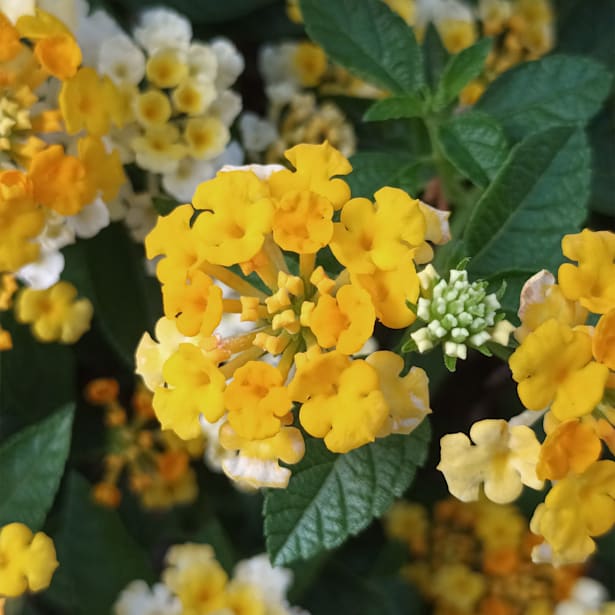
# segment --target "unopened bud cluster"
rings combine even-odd
[[[503,320],[504,314],[498,311],[501,306],[495,292],[487,295],[487,282],[481,281],[469,282],[466,270],[451,269],[448,282],[440,276],[430,264],[419,275],[421,286],[421,295],[417,304],[417,318],[427,324],[410,335],[417,350],[422,353],[442,344],[444,356],[454,360],[466,358],[468,345],[488,354],[485,344],[491,340],[506,346],[512,328],[511,324]]]

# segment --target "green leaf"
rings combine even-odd
[[[74,397],[74,360],[71,348],[58,344],[45,344],[34,339],[29,327],[16,324],[8,312],[0,313],[0,323],[11,333],[13,340],[13,349],[8,352],[0,352],[0,438],[4,438],[28,425],[38,422],[60,407],[72,401]],[[36,384],[32,385],[35,377]]]
[[[55,574],[50,588],[44,596],[65,609],[61,612],[69,612],[78,615],[108,615],[119,594],[127,584],[136,579],[153,580],[153,573],[144,552],[126,531],[117,513],[99,506],[92,501],[90,490],[90,484],[77,473],[72,473],[67,480],[62,508],[58,520],[58,531],[52,533],[61,565]]]
[[[506,159],[509,152],[508,141],[501,125],[494,119],[486,114],[477,112],[470,112],[452,118],[439,127],[438,136],[443,151],[449,161],[466,177],[480,188],[485,188],[495,176]]]
[[[2,476],[0,483],[0,527],[12,522],[22,522],[35,532],[40,529],[53,502],[62,477],[70,446],[74,407],[71,403],[45,420],[21,431],[4,442],[0,448],[0,465]]]
[[[322,441],[309,439],[305,458],[293,469],[293,475],[286,490],[269,490],[266,495],[264,509],[267,550],[274,565],[283,565],[298,559],[307,559],[323,550],[336,547],[365,528],[373,518],[382,515],[396,498],[404,492],[412,481],[417,467],[423,463],[426,457],[430,434],[429,421],[425,421],[409,436],[393,435],[342,455],[336,455],[328,451]]]
[[[170,197],[164,196],[155,196],[152,198],[152,202],[155,209],[160,216],[166,216],[170,214],[179,204],[176,200]]]
[[[353,197],[359,197],[372,198],[375,192],[385,186],[398,187],[414,195],[421,191],[430,174],[426,172],[426,165],[398,153],[376,152],[359,152],[351,157],[350,161],[353,167],[353,172],[345,178],[350,186]]]
[[[420,117],[424,114],[425,108],[425,101],[416,95],[409,94],[402,96],[395,96],[375,102],[368,110],[363,117],[363,121],[377,121],[416,117]]]
[[[435,90],[440,80],[443,71],[450,57],[449,53],[444,46],[437,30],[432,22],[429,22],[422,45],[422,49],[424,57],[425,70],[428,84]]]
[[[320,0],[299,0],[307,33],[317,43],[323,47],[329,57],[363,79],[394,94],[413,93],[424,85],[423,63],[421,50],[417,43],[411,28],[381,0],[337,0],[333,2],[324,2]]]
[[[445,107],[456,99],[458,95],[465,86],[482,72],[486,59],[492,47],[493,41],[489,38],[485,38],[450,58],[445,68],[435,94],[433,107],[437,110]]]
[[[477,204],[468,223],[465,239],[468,254],[473,257],[468,269],[477,277],[489,277],[508,270],[536,271],[542,268],[553,270],[562,260],[560,244],[563,234],[577,232],[585,217],[591,173],[590,164],[590,152],[584,131],[573,126],[550,129],[529,137],[513,149],[504,166]]]
[[[608,104],[597,117],[593,120],[588,128],[593,154],[593,171],[592,194],[589,208],[596,212],[615,217],[615,175],[613,171],[615,167],[615,98],[611,98]]]
[[[95,313],[102,331],[118,355],[129,366],[133,366],[135,349],[145,329],[151,330],[162,313],[160,287],[156,279],[145,272],[145,261],[142,248],[131,241],[123,224],[112,224],[87,242],[83,242],[81,246],[89,274],[91,298],[95,308]]]
[[[551,55],[534,62],[522,64],[504,73],[493,82],[477,103],[476,108],[492,115],[500,121],[511,138],[518,140],[529,134],[557,126],[585,123],[597,113],[611,87],[611,75],[601,64],[589,58],[563,55]]]

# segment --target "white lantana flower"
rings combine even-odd
[[[128,203],[128,209],[125,218],[125,223],[129,230],[130,234],[134,241],[142,243],[147,235],[154,227],[158,218],[158,214],[153,206],[151,193],[144,193],[134,194]]]
[[[88,15],[83,15],[79,22],[78,28],[76,32],[78,41],[83,55],[83,64],[86,66],[97,66],[98,61],[100,54],[100,48],[105,41],[117,35],[123,34],[123,31],[110,15],[103,10],[97,10]]]
[[[217,93],[218,95],[211,105],[209,110],[212,114],[216,115],[225,126],[229,127],[242,110],[242,100],[240,95],[231,90],[226,90]]]
[[[190,76],[195,79],[205,79],[209,81],[215,80],[218,69],[218,59],[216,54],[210,46],[206,44],[198,42],[193,42],[188,49],[186,57],[186,62],[188,66],[188,72]]]
[[[80,212],[73,216],[66,218],[66,225],[73,230],[77,237],[87,238],[91,238],[98,234],[99,231],[109,225],[110,221],[110,216],[109,211],[104,201],[100,198],[96,198],[93,202],[83,208]]]
[[[127,35],[123,34],[118,34],[103,41],[100,48],[98,64],[98,69],[100,73],[108,75],[117,83],[128,83],[134,85],[138,85],[143,78],[145,73],[145,56],[139,47],[135,45]]]
[[[224,90],[231,86],[242,72],[244,70],[245,64],[243,57],[238,51],[231,41],[223,37],[219,37],[211,40],[211,48],[217,59],[217,72],[215,81],[217,89]]]
[[[113,615],[180,615],[182,608],[180,600],[171,594],[170,590],[162,583],[156,584],[150,589],[146,582],[141,580],[137,580],[130,583],[121,593],[113,608]]]
[[[198,185],[203,182],[213,178],[215,176],[216,170],[211,161],[204,161],[195,159],[190,157],[187,157],[181,160],[177,168],[173,172],[164,174],[162,178],[162,184],[166,192],[176,199],[180,202],[190,202]]]
[[[15,23],[20,16],[24,15],[34,15],[36,6],[36,0],[0,0],[0,12],[3,12],[12,23]]]
[[[247,151],[255,154],[263,152],[267,147],[277,139],[278,133],[274,124],[265,118],[261,118],[257,114],[250,112],[245,112],[241,117],[239,121],[239,129],[242,141]]]
[[[171,9],[161,8],[145,10],[141,15],[139,24],[134,31],[135,38],[150,55],[161,48],[174,48],[188,50],[192,36],[192,27],[189,20]]]
[[[64,268],[65,262],[63,254],[58,250],[41,250],[38,260],[28,264],[19,269],[16,274],[17,278],[29,287],[35,290],[45,290],[57,283]]]

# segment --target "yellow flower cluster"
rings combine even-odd
[[[237,563],[231,578],[216,559],[213,548],[206,544],[187,543],[172,546],[166,554],[166,567],[161,574],[161,582],[156,584],[152,591],[144,581],[134,581],[123,590],[113,608],[114,615],[131,615],[135,613],[164,613],[168,615],[214,615],[218,614],[273,615],[289,615],[300,612],[290,606],[286,598],[286,593],[292,579],[291,571],[281,568],[272,568],[265,553]]]
[[[17,597],[28,591],[37,592],[47,588],[58,565],[53,541],[41,531],[35,534],[26,526],[20,523],[11,523],[0,528],[0,599],[4,597]]]
[[[172,431],[162,431],[154,423],[155,417],[152,405],[152,394],[141,385],[137,387],[130,404],[132,412],[128,412],[119,400],[119,385],[115,379],[100,378],[88,382],[85,391],[85,398],[91,405],[104,407],[106,424],[108,431],[108,452],[104,459],[104,478],[93,487],[93,497],[99,504],[113,509],[119,505],[122,496],[118,484],[124,474],[130,490],[137,495],[142,505],[148,509],[162,509],[193,502],[198,494],[196,475],[190,464],[190,460],[202,457],[205,439],[201,436],[189,441],[180,440]]]
[[[111,121],[117,122],[118,94],[109,79],[100,79],[91,68],[80,68],[82,56],[74,36],[60,20],[38,9],[35,15],[23,15],[14,26],[6,15],[0,12],[0,148],[3,161],[0,170],[0,273],[14,273],[40,257],[40,245],[35,239],[43,232],[50,218],[76,215],[100,195],[106,200],[114,198],[125,178],[118,154],[107,150],[101,138],[108,130]],[[76,155],[67,154],[62,145],[51,145],[44,141],[45,134],[60,131],[81,135],[76,144]],[[40,325],[40,339],[75,339],[75,333],[50,333],[48,327]],[[28,307],[24,307],[25,322],[32,322],[38,318]],[[51,93],[58,89],[60,93],[56,101]],[[65,287],[54,292],[65,293]]]
[[[577,234],[564,236],[562,243],[563,255],[573,261],[560,266],[557,281],[551,273],[542,271],[530,278],[522,290],[519,316],[521,323],[515,334],[520,344],[509,360],[513,378],[518,384],[518,394],[527,411],[509,422],[485,420],[474,424],[470,432],[474,447],[464,434],[447,435],[442,440],[442,460],[439,467],[444,473],[452,494],[465,501],[476,499],[482,483],[487,497],[497,502],[510,502],[520,494],[523,484],[539,490],[546,479],[555,483],[535,512],[531,524],[532,531],[544,537],[546,546],[536,547],[535,559],[546,558],[557,563],[582,562],[596,549],[593,538],[609,531],[615,523],[615,461],[601,458],[605,445],[613,454],[615,444],[615,233],[585,230]],[[543,415],[546,437],[542,445],[528,426]]]
[[[181,438],[193,438],[200,432],[199,415],[210,424],[223,419],[219,432],[221,446],[230,453],[222,467],[229,476],[254,486],[286,487],[291,472],[277,463],[295,464],[304,454],[302,433],[294,425],[294,404],[301,404],[298,420],[310,435],[323,439],[331,451],[344,453],[392,433],[410,433],[429,411],[426,373],[416,367],[402,377],[403,359],[388,351],[375,352],[365,359],[352,358],[371,337],[376,320],[391,328],[404,328],[414,321],[416,313],[407,306],[416,302],[420,286],[414,264],[420,256],[433,253],[425,241],[443,236],[441,226],[447,224],[422,203],[395,188],[381,188],[374,199],[352,198],[346,181],[338,177],[352,171],[348,161],[327,143],[295,146],[285,154],[296,170],[257,166],[224,172],[198,186],[192,204],[176,208],[169,216],[161,218],[146,240],[147,257],[163,256],[156,269],[162,288],[165,316],[157,344],[146,333],[137,350],[137,370],[154,393],[154,410],[164,429],[173,429]],[[226,320],[239,316],[235,331],[225,336]],[[321,263],[327,264],[339,273],[330,278]]]
[[[461,615],[465,613],[476,615],[550,615],[555,612],[558,604],[570,598],[576,584],[584,572],[581,565],[557,567],[544,563],[538,564],[531,561],[530,552],[538,540],[529,530],[527,521],[518,509],[510,505],[498,505],[485,500],[469,503],[463,503],[450,499],[437,502],[431,513],[421,505],[408,502],[396,502],[384,518],[385,529],[388,536],[405,544],[413,560],[401,569],[402,576],[415,585],[426,600],[434,606],[434,612],[440,615]]]
[[[12,308],[13,302],[13,297],[18,288],[18,286],[13,275],[6,273],[0,273],[0,312],[7,311]],[[12,338],[10,332],[4,329],[0,323],[0,352],[12,349]]]

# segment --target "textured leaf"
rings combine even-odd
[[[74,361],[71,348],[57,344],[43,344],[35,340],[28,326],[18,325],[12,319],[10,313],[0,313],[0,322],[13,336],[13,349],[9,352],[0,352],[0,439],[8,436],[31,424],[38,422],[60,407],[72,401],[74,396]],[[37,382],[33,386],[33,376]]]
[[[473,256],[469,269],[476,275],[487,277],[509,270],[535,271],[543,267],[552,270],[562,261],[560,241],[564,234],[578,231],[580,225],[585,218],[591,173],[590,164],[590,153],[585,132],[578,128],[562,127],[550,129],[529,137],[512,150],[506,163],[478,203],[468,223],[465,240],[469,256]]]
[[[395,96],[378,101],[373,104],[364,115],[364,121],[379,121],[383,120],[419,117],[424,114],[425,103],[421,98],[415,95],[408,94],[403,96]]]
[[[412,195],[416,195],[422,188],[429,175],[425,173],[425,166],[397,153],[373,152],[361,152],[352,156],[350,160],[353,167],[353,173],[346,178],[351,188],[353,197],[361,197],[372,198],[375,192],[384,186],[398,187],[408,192]]]
[[[444,107],[453,101],[467,84],[481,73],[487,57],[492,47],[492,39],[486,38],[452,56],[445,67],[434,97],[434,105],[436,109]]]
[[[358,76],[394,94],[413,93],[424,84],[422,53],[411,28],[381,0],[337,0],[333,2],[324,2],[320,0],[299,0],[308,35],[325,50],[329,57]]]
[[[477,103],[476,108],[492,115],[500,121],[509,135],[515,140],[519,140],[528,134],[556,126],[584,123],[597,113],[610,88],[611,76],[604,66],[590,58],[564,55],[551,55],[534,62],[522,64],[504,73],[493,82]]]
[[[452,118],[440,126],[438,135],[440,143],[447,158],[461,173],[479,187],[485,188],[495,176],[506,159],[509,152],[508,141],[500,124],[494,119],[483,113],[473,112],[457,116]]]
[[[78,615],[108,615],[121,590],[130,582],[137,579],[152,580],[153,574],[144,552],[126,531],[117,513],[94,503],[91,497],[90,484],[78,474],[72,473],[67,480],[62,509],[59,516],[58,533],[52,533],[61,565],[55,573],[50,589],[45,593],[45,597],[65,608],[62,612],[69,612]]]
[[[270,490],[266,495],[264,508],[267,549],[274,565],[282,565],[301,558],[306,559],[325,549],[330,549],[341,544],[351,535],[355,535],[366,527],[372,519],[384,513],[395,498],[400,496],[411,483],[417,467],[425,461],[430,434],[429,423],[425,421],[409,436],[394,435],[342,455],[335,455],[327,450],[321,440],[308,440],[306,456],[293,470],[293,475],[286,490]]]
[[[69,405],[43,421],[27,428],[11,437],[0,446],[0,465],[2,478],[0,482],[0,527],[11,522],[22,522],[34,531],[40,529],[53,502],[62,477],[70,447],[74,405]]]

